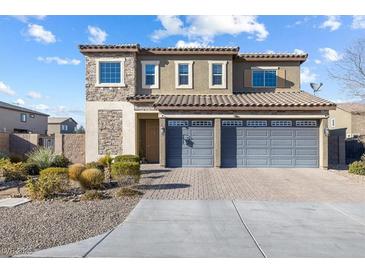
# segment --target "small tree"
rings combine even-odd
[[[363,38],[358,40],[345,50],[344,54],[342,59],[335,63],[334,67],[329,70],[330,77],[340,82],[342,85],[345,91],[349,92],[353,95],[359,97],[359,99],[365,99],[365,39]]]
[[[85,133],[85,130],[83,126],[81,124],[81,126],[77,128],[76,133],[83,134]]]

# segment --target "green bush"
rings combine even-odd
[[[114,164],[113,162],[111,169],[111,173],[112,177],[122,183],[128,183],[129,179],[133,179],[134,183],[138,183],[138,182],[140,178],[140,163],[138,162],[115,162]]]
[[[102,163],[98,162],[89,162],[91,163],[87,163],[85,166],[87,169],[94,168],[98,169],[103,172],[104,170],[104,165]]]
[[[24,166],[28,175],[39,175],[39,171],[40,171],[38,166],[36,164],[32,163],[24,163]]]
[[[5,177],[5,181],[22,181],[26,180],[27,176],[27,171],[23,163],[13,163],[10,162],[6,163],[2,163],[1,170],[2,176]]]
[[[26,187],[28,195],[28,196],[32,198],[32,199],[41,200],[52,197],[53,196],[58,192],[60,192],[64,190],[64,181],[62,177],[60,174],[54,173],[48,172],[50,173],[45,173],[37,179],[33,178],[28,179],[26,182]]]
[[[9,157],[8,153],[4,152],[5,151],[0,151],[0,160],[3,159],[9,159]]]
[[[54,161],[52,163],[52,167],[61,167],[65,168],[69,166],[71,163],[71,161],[62,154],[63,155],[56,155]]]
[[[104,174],[101,170],[94,168],[89,168],[91,169],[86,169],[80,174],[79,179],[80,185],[85,189],[100,189],[104,180]]]
[[[140,159],[139,156],[135,155],[119,155],[114,158],[114,162],[116,163],[117,162],[135,162],[140,163]]]
[[[69,174],[69,178],[75,181],[78,181],[79,179],[80,174],[86,169],[85,165],[81,164],[72,164],[74,165],[70,165],[68,169]]]
[[[40,171],[40,176],[45,176],[49,174],[56,174],[62,176],[66,176],[68,179],[68,168],[58,167],[50,167]]]
[[[52,166],[55,163],[57,155],[50,149],[44,148],[42,147],[38,147],[28,154],[28,158],[27,162],[30,163],[37,165],[40,170],[42,170]]]
[[[349,168],[348,172],[351,173],[359,175],[365,175],[365,162],[363,161],[358,161],[354,162],[349,165]]]
[[[111,165],[113,161],[113,157],[109,154],[106,154],[108,155],[105,155],[99,159],[98,160],[97,162],[100,163],[105,167],[107,167],[111,166]]]

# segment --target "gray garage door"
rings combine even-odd
[[[318,121],[314,120],[222,120],[222,124],[221,163],[223,167],[318,167],[319,161],[319,144]]]
[[[212,167],[213,165],[214,154],[213,120],[167,120],[166,143],[166,158],[167,166],[172,167]]]

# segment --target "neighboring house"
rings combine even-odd
[[[365,136],[365,103],[338,103],[336,110],[330,110],[329,127],[331,129],[346,128],[346,137],[349,138],[363,136]]]
[[[69,117],[49,117],[48,120],[48,134],[53,134],[57,133],[59,134],[76,133],[77,123],[73,118]]]
[[[238,47],[162,48],[144,48],[135,43],[126,45],[80,45],[80,51],[86,56],[86,162],[93,161],[106,153],[117,154],[138,154],[149,162],[156,162],[163,166],[176,167],[328,167],[328,151],[327,122],[329,110],[335,109],[335,104],[300,90],[300,66],[307,58],[307,54],[292,54],[240,53]]]
[[[22,107],[6,103],[0,101],[0,132],[17,133],[30,133],[47,134],[47,120],[49,115],[36,111]]]

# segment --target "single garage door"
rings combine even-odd
[[[319,163],[319,132],[317,120],[222,120],[221,137],[221,163],[222,167],[318,167]]]
[[[214,151],[214,141],[213,120],[167,120],[166,141],[166,164],[170,167],[213,167]]]

